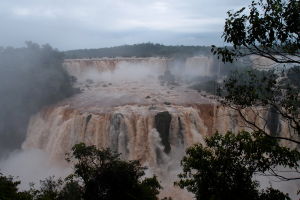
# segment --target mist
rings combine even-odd
[[[7,157],[9,152],[20,147],[26,136],[27,126],[30,116],[39,110],[41,107],[52,104],[60,100],[73,94],[75,91],[72,87],[71,79],[62,66],[63,59],[63,54],[54,49],[49,45],[39,45],[31,42],[27,42],[25,47],[19,48],[14,48],[10,47],[4,48],[0,48],[0,92],[1,96],[0,101],[0,157]]]
[[[30,184],[33,183],[37,189],[39,188],[40,180],[43,180],[51,176],[55,176],[57,178],[64,178],[71,173],[71,169],[67,163],[62,161],[58,162],[51,161],[49,154],[39,149],[29,149],[25,150],[17,150],[10,153],[6,159],[0,160],[0,166],[1,172],[5,175],[13,175],[14,179],[21,181],[19,188],[21,191],[30,189]]]

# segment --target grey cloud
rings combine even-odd
[[[245,6],[245,1],[233,0],[188,0],[184,1],[180,0],[147,0],[130,0],[126,1],[118,0],[111,1],[107,0],[68,0],[64,1],[56,0],[31,0],[23,1],[11,0],[6,2],[0,2],[0,21],[2,30],[0,34],[0,46],[22,46],[25,40],[31,40],[41,43],[48,43],[60,49],[88,48],[92,48],[142,42],[151,42],[167,44],[171,44],[196,45],[201,44],[206,45],[213,44],[222,45],[222,41],[220,37],[227,11]]]

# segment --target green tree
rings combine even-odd
[[[6,200],[15,199],[17,198],[18,191],[17,186],[21,183],[18,181],[14,182],[12,177],[7,177],[0,174],[0,199]]]
[[[32,200],[33,198],[32,194],[28,191],[19,192],[18,189],[18,185],[22,182],[18,181],[14,181],[12,176],[4,176],[4,175],[0,173],[0,199],[3,200]]]
[[[256,55],[271,59],[277,63],[285,63],[300,64],[300,11],[300,4],[299,0],[258,0],[252,2],[248,9],[244,7],[237,11],[228,11],[228,18],[226,19],[223,36],[225,42],[232,44],[232,47],[218,48],[214,47],[212,51],[219,54],[224,62],[232,61],[237,57],[249,55]]]
[[[55,179],[53,176],[40,181],[40,188],[36,190],[32,183],[30,190],[21,192],[18,191],[18,186],[21,181],[14,181],[12,177],[7,177],[0,174],[0,200],[83,200],[117,200],[121,199],[128,200],[158,200],[159,189],[161,189],[161,186],[155,176],[148,178],[142,178],[145,174],[145,167],[142,167],[138,161],[123,161],[119,158],[119,154],[114,153],[108,149],[99,150],[94,146],[87,146],[82,143],[73,146],[71,153],[67,154],[67,161],[74,163],[74,173],[69,175],[65,180],[60,179]]]
[[[125,45],[107,48],[93,49],[83,49],[66,51],[64,52],[67,58],[79,58],[114,57],[165,57],[184,58],[192,56],[196,54],[200,53],[204,55],[208,55],[210,48],[205,46],[167,46],[159,44],[147,43],[141,43],[143,44]]]
[[[180,180],[176,184],[195,194],[196,200],[239,200],[242,198],[246,200],[289,199],[288,195],[284,194],[277,190],[270,188],[266,190],[259,190],[259,183],[252,178],[256,174],[268,176],[276,174],[276,167],[280,166],[297,169],[299,167],[298,162],[300,158],[300,154],[297,150],[293,150],[279,145],[277,140],[266,136],[258,131],[251,134],[247,132],[242,132],[236,134],[229,132],[224,135],[216,134],[210,138],[206,138],[206,146],[200,144],[192,146],[187,150],[187,154],[183,159],[181,163],[184,172],[179,175]]]
[[[300,61],[300,3],[296,0],[259,0],[252,2],[248,9],[243,8],[235,12],[229,11],[225,24],[223,36],[225,42],[232,44],[231,47],[218,48],[213,46],[212,52],[222,58],[222,62],[232,62],[243,56],[254,55],[270,59],[276,63],[288,64],[287,69],[266,71],[250,70],[234,72],[227,78],[221,91],[224,98],[220,98],[222,103],[236,110],[249,127],[253,129],[254,133],[242,132],[236,135],[228,132],[224,137],[218,134],[206,140],[207,146],[197,145],[188,149],[187,154],[182,161],[183,173],[179,175],[180,180],[177,184],[181,187],[185,188],[194,193],[197,199],[207,200],[230,199],[278,199],[288,199],[288,196],[271,188],[259,191],[259,183],[253,180],[253,176],[257,174],[276,177],[281,180],[289,180],[300,179],[295,176],[291,177],[280,174],[276,170],[278,166],[285,167],[297,172],[299,168],[299,151],[281,146],[278,142],[285,141],[299,145],[300,125],[299,65]],[[279,134],[280,124],[288,124],[290,132],[283,135]],[[268,115],[263,114],[264,110],[268,111]],[[248,116],[254,114],[254,119]]]
[[[267,136],[291,142],[296,144],[300,144],[299,138],[300,134],[300,88],[298,85],[300,81],[299,73],[297,74],[298,66],[287,70],[283,70],[281,74],[272,71],[262,72],[253,70],[244,72],[236,72],[231,74],[224,82],[224,99],[222,103],[238,111],[241,117],[249,126],[255,130],[259,130]],[[279,126],[285,122],[290,128],[285,130],[289,132],[284,135],[278,135],[279,131]],[[247,117],[250,109],[252,114],[256,114],[257,118],[263,119],[263,122],[256,121]],[[265,110],[269,111],[269,116],[265,116],[264,111]],[[277,120],[272,122],[272,116],[277,118]]]
[[[44,180],[40,180],[40,188],[38,189],[31,188],[30,192],[32,195],[34,200],[81,200],[82,198],[82,187],[77,181],[67,178],[64,182],[61,178],[57,179],[56,180],[54,176],[50,176],[52,177],[49,177]]]
[[[300,75],[299,71],[300,57],[300,3],[296,0],[258,0],[252,2],[248,9],[243,8],[235,12],[229,11],[225,24],[223,36],[225,42],[232,44],[232,47],[219,48],[213,47],[212,51],[222,57],[223,62],[231,62],[241,57],[252,55],[267,58],[276,63],[284,64],[286,68],[276,69],[265,71],[252,70],[241,72],[234,72],[225,80],[222,92],[224,97],[221,102],[237,111],[248,127],[263,134],[267,137],[279,140],[290,146],[299,146],[300,142]],[[285,177],[285,180],[295,179],[299,179],[299,177]],[[281,125],[287,125],[288,128],[284,129],[285,133],[282,132]],[[277,176],[280,174],[274,173],[273,175]],[[254,115],[251,119],[250,115]]]
[[[40,189],[35,191],[35,199],[40,200],[57,200],[59,196],[60,191],[63,184],[63,182],[61,179],[55,180],[53,176],[51,177],[50,177],[40,181]]]
[[[256,131],[260,131],[270,137],[288,141],[300,145],[300,127],[300,75],[299,71],[300,57],[300,2],[296,0],[259,0],[251,3],[248,10],[243,8],[235,12],[229,10],[225,25],[223,36],[225,42],[232,44],[232,47],[218,48],[214,47],[212,51],[222,57],[223,62],[231,62],[236,58],[251,55],[255,55],[269,59],[277,63],[281,63],[286,65],[287,69],[276,70],[265,72],[254,71],[240,72],[236,72],[230,75],[225,81],[223,89],[224,100],[222,102],[236,110],[248,125]],[[278,135],[281,124],[288,124],[289,132],[284,135]],[[265,123],[258,123],[254,120],[247,117],[250,109],[257,119],[262,119]],[[268,117],[262,114],[263,109],[269,110]]]
[[[80,185],[78,181],[71,179],[70,180],[66,180],[64,186],[60,192],[59,195],[58,199],[61,200],[80,200],[84,199],[82,197],[83,189],[81,185]]]
[[[67,160],[74,163],[74,172],[73,176],[78,178],[83,181],[84,190],[83,193],[83,198],[87,200],[101,199],[104,200],[114,200],[123,199],[134,200],[132,199],[154,200],[158,199],[159,190],[161,187],[155,176],[154,177],[141,179],[145,174],[144,169],[138,161],[124,161],[120,160],[119,155],[113,152],[108,149],[100,150],[93,146],[87,146],[82,143],[75,145],[72,149],[72,153],[68,155]]]

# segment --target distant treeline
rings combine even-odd
[[[66,57],[71,59],[78,58],[89,58],[110,57],[187,57],[201,54],[202,55],[211,55],[210,51],[212,47],[204,46],[167,46],[159,44],[147,43],[141,43],[143,44],[125,45],[107,48],[89,49],[83,49],[66,51],[64,52]]]

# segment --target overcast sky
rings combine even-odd
[[[41,44],[48,43],[57,48],[63,50],[83,48],[92,48],[107,47],[125,44],[130,44],[146,42],[160,43],[168,45],[209,45],[214,44],[219,45],[223,45],[221,37],[227,10],[237,9],[250,3],[250,0],[0,0],[0,22],[1,26],[0,37],[0,46],[23,46],[25,41],[30,40]]]

